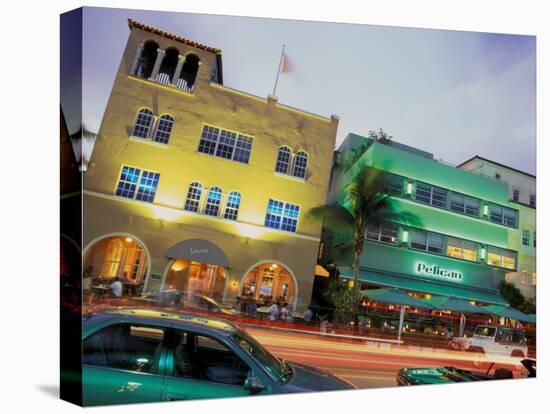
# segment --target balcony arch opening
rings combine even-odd
[[[144,43],[140,56],[138,60],[138,64],[135,75],[142,78],[148,79],[151,75],[157,58],[159,45],[154,41],[151,40]]]
[[[191,91],[195,85],[199,67],[200,60],[197,55],[193,54],[188,54],[182,67],[180,77],[177,84],[180,89]]]

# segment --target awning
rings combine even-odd
[[[329,272],[321,266],[320,265],[316,265],[315,270],[315,274],[316,276],[325,277],[329,277]]]
[[[219,265],[225,267],[229,267],[229,261],[222,249],[213,243],[202,239],[190,239],[176,243],[165,252],[165,257],[172,259],[178,259],[187,260],[215,265]]]
[[[442,284],[435,281],[427,281],[405,275],[396,275],[359,269],[359,280],[378,286],[385,287],[394,287],[406,290],[444,296],[452,296],[470,301],[501,305],[509,305],[506,301],[496,293],[472,288],[467,288],[456,286],[451,286],[447,284]],[[341,277],[353,278],[353,270],[351,266],[343,265],[336,265]]]

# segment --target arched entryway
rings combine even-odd
[[[240,285],[242,296],[251,296],[260,301],[278,301],[288,303],[293,307],[296,306],[298,295],[298,287],[295,276],[289,268],[283,264],[277,261],[263,261],[252,266],[244,275]]]
[[[144,244],[137,238],[131,234],[121,233],[115,233],[102,236],[90,242],[84,252],[84,264],[83,269],[85,278],[89,278],[112,279],[116,277],[122,277],[140,283],[144,282],[150,270],[150,256]]]
[[[184,293],[184,298],[189,300],[198,295],[205,295],[220,301],[224,299],[228,279],[226,270],[229,266],[229,262],[223,251],[214,243],[201,239],[189,239],[175,244],[165,252],[165,256],[171,259],[164,276],[161,290],[176,290]]]

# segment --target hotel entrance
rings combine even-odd
[[[187,260],[178,259],[173,262],[168,271],[164,286],[164,291],[176,290],[182,292],[185,300],[192,300],[194,296],[203,295],[211,297],[217,300],[221,300],[224,294],[226,275],[223,266]]]

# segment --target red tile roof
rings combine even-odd
[[[136,21],[132,19],[128,19],[128,23],[130,28],[136,28],[154,33],[164,37],[184,43],[190,46],[205,50],[217,54],[221,54],[221,49],[214,48],[194,41],[190,40],[184,38],[167,32],[160,29],[155,28]]]

